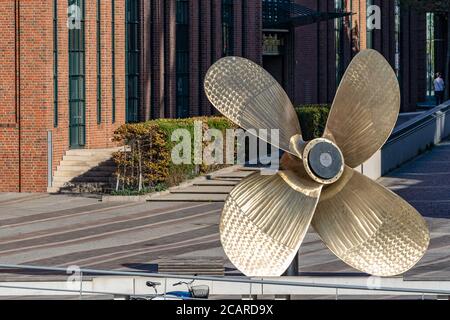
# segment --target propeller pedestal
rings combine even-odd
[[[299,253],[298,252],[295,256],[295,257],[290,265],[283,275],[285,276],[289,276],[293,277],[293,276],[297,277],[299,274],[299,266],[298,261],[299,257]]]

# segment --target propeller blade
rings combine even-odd
[[[341,180],[328,188],[324,189],[312,222],[313,226],[322,239],[334,254],[346,263],[356,269],[377,276],[392,276],[402,274],[414,266],[423,256],[429,244],[430,237],[426,222],[414,208],[401,198],[389,190],[352,169],[347,167]]]
[[[354,168],[366,161],[383,146],[391,134],[397,120],[400,108],[400,90],[397,78],[392,68],[382,55],[374,50],[364,50],[354,57],[345,74],[337,91],[326,127],[324,137],[335,141],[343,153],[347,165]]]
[[[204,85],[206,94],[211,103],[225,116],[239,126],[246,130],[253,129],[257,130],[267,129],[269,135],[271,129],[279,129],[279,144],[269,141],[268,142],[285,151],[292,153],[289,147],[291,137],[301,133],[300,126],[297,115],[285,91],[269,73],[252,61],[238,57],[225,57],[216,62],[209,70],[206,76]],[[260,139],[267,140],[265,136]]]
[[[302,178],[296,178],[295,173],[282,171],[278,174],[269,176],[256,173],[245,179],[230,193],[223,210],[220,225],[220,237],[225,252],[232,263],[247,276],[280,276],[288,267],[298,251],[308,229],[321,192],[322,186],[318,184],[313,187],[302,183]],[[288,179],[290,184],[286,183],[284,179]]]

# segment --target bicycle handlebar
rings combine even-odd
[[[181,281],[174,284],[172,285],[174,286],[185,285],[189,286],[192,285],[195,280],[193,280],[189,282]]]

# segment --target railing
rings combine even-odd
[[[439,143],[450,135],[450,100],[428,111],[423,112],[396,127],[389,139],[380,151],[379,151],[370,159],[360,167],[361,172],[373,179],[377,179],[383,176],[407,162],[415,158],[422,152]]]
[[[78,280],[80,284],[79,289],[69,289],[28,286],[11,285],[7,284],[0,284],[0,288],[5,288],[21,290],[41,291],[75,293],[81,297],[84,295],[110,295],[116,297],[128,297],[132,294],[128,292],[115,292],[100,290],[85,290],[83,287],[83,276],[90,275],[99,275],[159,278],[165,280],[164,293],[160,296],[166,296],[167,288],[167,279],[186,279],[203,281],[220,282],[234,284],[250,284],[249,297],[253,296],[252,285],[271,286],[280,286],[334,289],[337,300],[339,296],[339,290],[359,290],[377,292],[385,292],[420,295],[423,299],[426,294],[429,295],[450,296],[450,290],[445,290],[425,288],[407,288],[378,286],[374,287],[355,285],[314,283],[290,281],[255,279],[244,277],[223,277],[201,276],[193,276],[153,273],[121,271],[114,271],[91,269],[78,269],[79,275]],[[69,269],[63,268],[20,265],[0,264],[0,269],[10,269],[43,271],[62,272],[67,275]]]

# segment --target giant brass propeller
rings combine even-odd
[[[212,104],[228,118],[244,129],[280,129],[279,148],[286,151],[281,160],[281,169],[276,175],[266,176],[256,173],[245,179],[231,192],[225,203],[220,224],[220,236],[223,247],[231,262],[247,276],[280,276],[288,267],[298,251],[308,229],[311,224],[329,249],[344,262],[358,270],[377,276],[391,276],[401,274],[413,267],[423,256],[428,246],[430,238],[426,222],[416,210],[397,195],[354,170],[383,146],[394,128],[400,108],[400,91],[396,76],[387,61],[376,50],[365,50],[354,57],[343,78],[335,97],[323,137],[306,143],[302,138],[300,126],[291,102],[282,88],[263,68],[248,60],[237,57],[227,57],[220,60],[211,67],[205,79],[205,91]]]

